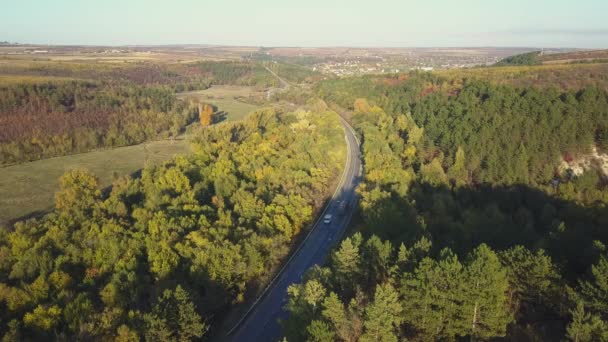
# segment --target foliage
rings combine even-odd
[[[535,65],[540,63],[539,58],[541,52],[536,51],[513,56],[507,57],[495,64],[495,66],[521,65]]]
[[[578,177],[562,170],[562,160],[587,155],[594,145],[603,146],[604,128],[608,119],[608,92],[596,87],[586,87],[573,90],[530,86],[516,88],[506,77],[500,82],[465,77],[486,70],[460,71],[452,75],[411,73],[397,76],[368,76],[319,82],[314,91],[330,105],[353,111],[352,122],[361,139],[365,174],[359,189],[362,224],[359,229],[368,239],[356,234],[345,239],[334,253],[328,268],[312,269],[302,282],[319,281],[326,292],[327,315],[306,309],[306,304],[299,299],[299,285],[293,285],[287,309],[292,313],[285,325],[286,335],[296,340],[311,338],[297,332],[293,327],[314,325],[314,330],[343,341],[361,339],[370,327],[382,332],[382,339],[449,340],[464,338],[487,340],[502,337],[518,340],[558,340],[566,336],[575,340],[605,340],[606,307],[606,253],[608,215],[605,182],[599,170],[589,170]],[[365,314],[372,309],[377,286],[389,285],[398,288],[402,314],[395,321],[385,317],[384,322],[398,322],[396,330],[367,321],[376,318]],[[530,66],[539,72],[550,69]],[[504,67],[486,73],[504,72]],[[605,72],[593,77],[605,78]]]
[[[208,327],[207,319],[244,300],[246,291],[260,283],[287,253],[291,239],[305,229],[344,162],[345,152],[342,127],[335,112],[316,113],[303,110],[297,113],[277,113],[272,110],[263,110],[251,115],[250,120],[203,129],[195,139],[195,154],[189,157],[178,157],[162,165],[145,167],[140,178],[122,177],[114,183],[109,194],[103,195],[94,176],[84,171],[69,171],[61,180],[61,188],[56,197],[56,210],[40,219],[16,223],[13,231],[0,230],[0,336],[21,336],[25,339],[124,340],[191,340],[202,336]],[[313,286],[307,291],[312,299],[320,290]]]
[[[0,133],[0,164],[9,164],[88,151],[95,149],[137,144],[147,140],[176,136],[183,131],[186,125],[195,121],[196,108],[186,102],[177,100],[173,93],[204,89],[217,84],[245,85],[265,87],[276,85],[276,78],[257,62],[205,61],[193,63],[165,63],[151,62],[130,64],[82,62],[25,61],[9,60],[0,66],[0,74],[11,75],[5,79],[0,79],[0,119],[3,129]]]
[[[326,340],[331,337],[345,341],[396,341],[414,337],[418,340],[452,339],[467,336],[485,339],[504,336],[508,325],[512,320],[507,296],[508,282],[507,273],[502,268],[496,253],[483,244],[471,253],[463,265],[450,250],[444,250],[437,259],[424,255],[401,258],[402,254],[375,236],[366,241],[357,233],[351,238],[345,239],[333,256],[332,261],[327,268],[314,268],[308,272],[302,283],[289,286],[289,300],[286,307],[291,314],[284,324],[288,340]],[[351,271],[356,289],[345,291],[343,265],[344,251],[351,249],[353,239],[362,245],[386,244],[387,249],[378,250],[368,249],[368,253],[355,253],[356,265]],[[385,260],[386,275],[367,282],[361,280],[370,269],[369,264],[373,260]],[[311,283],[322,289],[311,301],[307,289]],[[417,249],[413,245],[406,248],[412,250]],[[322,311],[316,308],[322,302]]]
[[[28,85],[16,85],[0,87],[0,119],[3,123],[3,129],[0,133],[0,163],[4,164],[51,157],[77,152],[85,152],[95,148],[122,146],[136,144],[152,138],[175,136],[181,132],[185,126],[193,121],[196,113],[194,108],[183,102],[177,100],[169,90],[158,88],[146,88],[134,86],[124,86],[116,87],[100,84],[74,81],[58,84],[51,83]]]
[[[202,127],[206,127],[210,125],[213,121],[213,119],[214,109],[212,105],[206,104],[199,104],[199,120]]]

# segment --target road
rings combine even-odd
[[[276,78],[278,79],[281,84],[283,88],[288,89],[291,85],[277,74],[269,68],[265,66],[263,67]]]
[[[300,282],[302,275],[315,264],[322,265],[333,245],[341,239],[348,225],[357,206],[357,199],[355,191],[361,177],[361,159],[359,146],[353,130],[345,121],[341,119],[343,125],[345,129],[345,136],[347,143],[347,161],[340,181],[331,199],[308,235],[297,250],[276,277],[261,298],[252,307],[244,317],[229,333],[226,339],[237,342],[246,341],[279,341],[283,336],[277,319],[286,317],[286,313],[283,309],[287,299],[287,289],[289,285]],[[327,214],[331,214],[333,218],[331,223],[325,224],[322,217]],[[345,209],[341,209],[339,204],[345,200],[347,204]]]

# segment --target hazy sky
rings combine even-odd
[[[108,45],[146,44],[218,44],[268,46],[515,46],[608,48],[608,0],[374,0],[370,1],[348,0],[163,0],[0,0],[0,41],[6,40],[28,43]]]

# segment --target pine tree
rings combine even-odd
[[[340,300],[336,294],[332,292],[325,299],[323,303],[323,308],[322,315],[326,320],[330,322],[333,327],[333,329],[338,337],[346,341],[350,336],[348,319],[344,308],[344,304]]]
[[[597,316],[587,313],[582,302],[578,302],[576,308],[570,311],[572,319],[567,328],[567,337],[571,340],[575,342],[608,341],[608,324],[604,322]]]
[[[507,275],[496,254],[486,245],[482,244],[472,252],[465,272],[464,301],[463,308],[465,325],[463,331],[468,335],[483,339],[505,336],[507,324],[511,321],[508,310],[507,294],[508,284]]]
[[[517,183],[525,184],[529,184],[529,157],[525,146],[522,142],[518,148],[515,154],[515,158],[513,167],[514,173],[514,178]]]
[[[331,342],[335,341],[335,332],[331,329],[330,325],[323,321],[317,320],[313,320],[309,325],[306,330],[308,335],[307,341],[316,342]]]
[[[393,250],[391,243],[388,241],[382,242],[378,237],[374,235],[365,242],[362,259],[366,266],[362,268],[368,271],[366,272],[367,280],[367,286],[372,288],[377,284],[384,282],[389,275],[390,264],[391,260],[390,260]]]
[[[140,340],[138,335],[137,332],[131,329],[125,325],[121,325],[117,330],[117,333],[115,338],[115,342],[139,342]]]
[[[462,333],[463,317],[461,306],[463,301],[463,267],[455,255],[448,250],[443,250],[439,262],[426,257],[420,262],[414,272],[404,274],[400,291],[402,300],[404,322],[408,323],[425,339],[429,340],[446,338],[450,339]]]
[[[501,262],[507,269],[510,295],[509,304],[517,306],[520,303],[525,304],[527,311],[543,310],[547,307],[555,304],[556,289],[561,282],[560,276],[556,267],[549,256],[545,255],[542,249],[533,254],[527,249],[521,246],[517,246],[506,251],[500,253]]]
[[[608,260],[605,256],[601,256],[599,262],[591,268],[592,277],[591,281],[580,281],[580,292],[586,307],[590,308],[595,313],[603,315],[604,317],[608,317]]]
[[[468,176],[466,166],[466,161],[465,157],[464,150],[459,146],[456,153],[455,158],[454,164],[452,166],[448,171],[448,176],[453,183],[456,187],[460,187],[468,183]]]
[[[189,341],[196,337],[202,337],[208,327],[202,321],[189,297],[188,293],[179,285],[173,290],[165,290],[150,314],[146,315],[147,328],[146,339],[155,340],[161,340],[170,336],[173,339],[182,342]]]
[[[346,294],[353,292],[358,278],[360,266],[360,253],[361,235],[358,233],[351,238],[347,238],[343,240],[338,251],[334,252],[333,259],[334,272],[337,284],[343,289]]]
[[[361,337],[361,341],[398,341],[398,329],[402,319],[401,315],[402,309],[399,299],[398,292],[389,284],[377,285],[373,303],[367,305],[365,312],[365,320],[364,324],[365,332]]]

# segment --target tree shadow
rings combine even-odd
[[[574,279],[587,271],[592,264],[596,263],[608,240],[608,208],[603,202],[584,205],[526,185],[498,186],[487,184],[451,189],[445,186],[434,186],[427,184],[416,184],[410,189],[409,199],[395,196],[378,201],[363,213],[367,233],[374,234],[394,242],[410,244],[424,236],[432,238],[434,254],[447,247],[463,257],[482,242],[497,250],[504,250],[517,245],[521,245],[533,250],[543,248],[563,270],[567,278]]]
[[[524,303],[516,315],[516,323],[510,325],[508,335],[512,341],[528,340],[535,336],[542,340],[558,340],[564,336],[569,317],[562,311],[567,307],[565,290],[566,286],[576,287],[578,280],[584,278],[606,250],[605,246],[608,242],[608,207],[602,203],[583,204],[559,197],[559,188],[547,192],[525,185],[499,186],[487,184],[456,188],[415,183],[409,190],[408,199],[394,195],[378,201],[362,213],[365,224],[364,232],[368,235],[374,234],[391,241],[397,249],[402,241],[407,247],[424,236],[432,241],[431,257],[438,258],[442,249],[449,248],[463,260],[477,246],[484,243],[496,251],[502,251],[518,245],[524,246],[533,251],[543,249],[558,268],[564,282],[558,291],[562,291],[551,304],[529,307]]]
[[[217,124],[226,120],[228,115],[228,113],[224,111],[218,111],[214,113],[212,117],[212,124]]]

